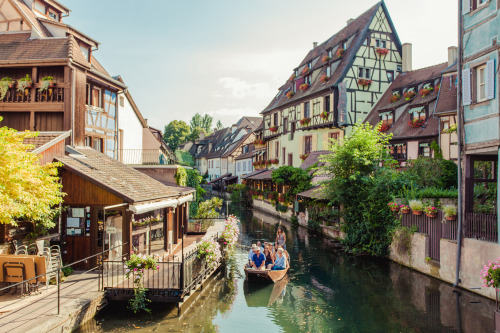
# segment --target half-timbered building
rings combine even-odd
[[[348,21],[347,26],[320,45],[314,42],[314,47],[294,70],[289,80],[279,89],[278,93],[263,111],[264,123],[263,135],[267,146],[267,159],[278,160],[280,165],[288,165],[299,166],[310,152],[327,149],[330,140],[342,138],[352,125],[364,119],[397,75],[404,70],[402,55],[405,48],[408,52],[406,66],[411,67],[411,44],[402,46],[384,1],[378,3],[356,19]]]

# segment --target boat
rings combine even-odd
[[[283,278],[283,279],[271,285],[269,284],[257,284],[246,281],[244,283],[244,290],[245,300],[248,307],[269,307],[273,305],[277,300],[282,300],[285,294],[286,290],[286,286],[288,282],[288,278]]]
[[[283,279],[286,275],[289,269],[289,255],[286,250],[285,253],[287,260],[287,268],[282,270],[272,270],[268,269],[264,270],[255,270],[250,268],[246,265],[244,269],[247,281],[254,281],[271,282],[271,281],[275,283]]]

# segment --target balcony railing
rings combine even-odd
[[[296,120],[295,125],[296,130],[306,130],[311,129],[331,126],[334,121],[334,116],[333,112],[329,112],[327,116],[323,118],[321,115],[315,115],[310,117],[310,122],[306,124],[300,124],[301,119]],[[268,138],[279,135],[287,134],[291,134],[288,140],[293,140],[293,133],[291,130],[291,122],[289,122],[288,130],[287,128],[285,132],[283,129],[283,124],[277,126],[277,131],[273,132],[269,129],[275,126],[268,127],[264,129],[264,137]]]
[[[118,151],[118,155],[121,162],[125,164],[138,165],[168,165],[172,164],[172,162],[168,155],[164,153],[161,149],[123,149]]]
[[[0,100],[0,103],[19,103],[42,102],[40,103],[49,102],[47,103],[56,102],[64,102],[64,88],[60,87],[50,88],[41,92],[38,87],[32,88],[28,88],[23,91],[19,91],[16,87],[13,88],[9,88],[3,100]]]

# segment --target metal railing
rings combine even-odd
[[[472,213],[466,213],[464,221],[464,237],[493,242],[498,242],[498,224],[497,215],[484,214]]]
[[[117,151],[122,163],[132,165],[169,165],[170,158],[160,149],[122,149]]]

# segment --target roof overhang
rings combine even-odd
[[[69,131],[61,133],[62,134],[47,143],[33,150],[32,153],[36,154],[37,155],[43,152],[49,148],[53,146],[63,140],[67,138],[71,135],[71,130],[69,130]],[[47,133],[51,133],[49,132],[44,132]]]
[[[129,210],[136,214],[141,214],[155,210],[165,208],[174,208],[186,202],[193,201],[194,199],[193,195],[189,194],[178,199],[168,199],[160,201],[154,202],[134,204],[135,205],[129,205]]]

